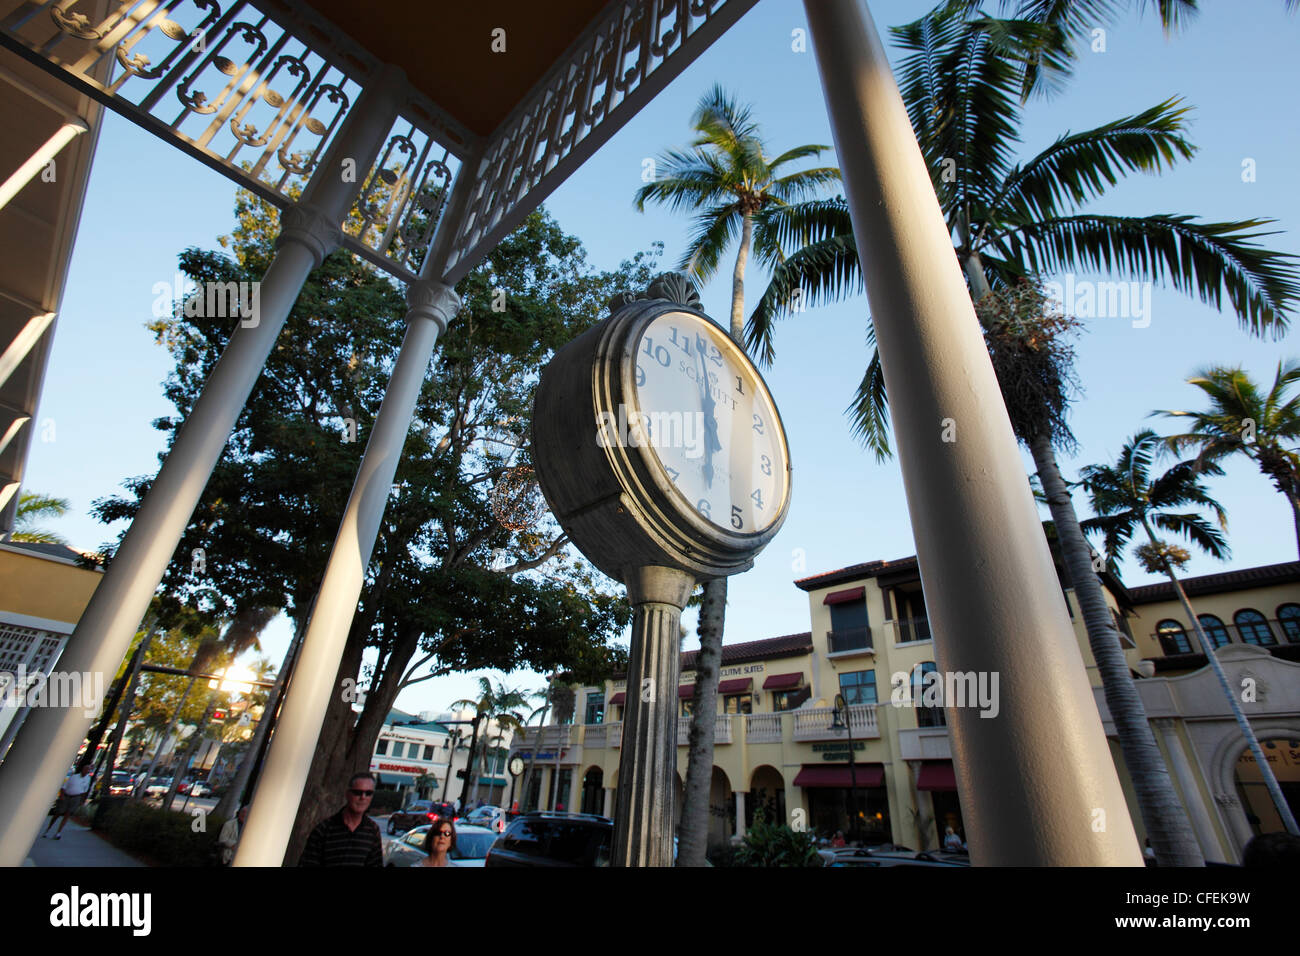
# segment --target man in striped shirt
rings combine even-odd
[[[339,812],[323,821],[313,829],[298,864],[304,867],[331,867],[368,866],[381,867],[383,862],[382,841],[379,826],[366,815],[375,791],[375,778],[369,773],[357,773],[349,780],[346,803]]]

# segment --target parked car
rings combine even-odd
[[[491,806],[483,806],[473,810],[464,818],[468,824],[485,827],[499,834],[504,832],[506,828],[506,813],[502,808]]]
[[[132,774],[123,772],[114,772],[110,780],[109,787],[109,796],[130,796],[133,792],[137,780]]]
[[[190,796],[197,798],[203,797],[211,795],[214,791],[213,787],[205,781],[195,781],[190,787]]]
[[[515,819],[492,846],[487,855],[485,867],[580,867],[609,866],[613,835],[613,821],[601,816],[568,812],[542,811],[525,814]]]
[[[151,777],[145,789],[145,795],[152,797],[163,797],[169,792],[172,782],[172,777],[163,777],[155,776]]]
[[[456,826],[456,848],[449,853],[451,865],[461,867],[482,867],[489,850],[499,835],[491,829],[465,824]],[[407,867],[422,864],[427,856],[426,844],[427,836],[433,824],[425,824],[411,830],[386,844],[384,852],[384,865],[388,867]]]
[[[458,822],[460,818],[452,803],[433,802],[426,800],[416,800],[401,810],[393,812],[388,818],[387,831],[390,835],[400,833],[431,822],[435,818],[448,818]]]

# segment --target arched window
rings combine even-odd
[[[1244,643],[1263,646],[1272,645],[1278,643],[1265,618],[1259,611],[1252,609],[1244,609],[1238,611],[1234,616],[1234,621]]]
[[[916,665],[912,672],[912,689],[913,705],[917,710],[918,727],[939,727],[947,725],[943,706],[935,706],[933,702],[936,692],[933,688],[937,685],[941,698],[942,690],[942,683],[935,684],[940,676],[934,661],[926,661]],[[930,704],[926,703],[926,688],[932,688],[929,692]],[[926,675],[932,673],[936,676],[927,680]]]
[[[1300,643],[1300,604],[1289,603],[1279,606],[1277,610],[1277,618],[1287,640],[1292,643]]]
[[[1157,626],[1157,635],[1165,655],[1182,654],[1188,654],[1192,652],[1191,645],[1184,628],[1180,622],[1172,619],[1161,620]]]
[[[1209,614],[1198,615],[1198,621],[1214,649],[1231,643],[1231,639],[1225,625],[1217,616]]]

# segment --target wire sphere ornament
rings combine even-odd
[[[534,470],[528,465],[508,469],[498,478],[489,495],[490,507],[496,519],[503,527],[515,531],[525,531],[536,525],[548,508],[541,493]]]

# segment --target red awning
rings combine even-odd
[[[737,678],[735,679],[721,681],[718,686],[718,694],[733,694],[749,692],[752,688],[753,678]]]
[[[694,692],[694,684],[679,685],[678,692],[678,697],[682,699],[691,698]]]
[[[917,789],[923,791],[957,791],[954,769],[950,761],[927,761],[923,765],[917,779]]]
[[[834,605],[856,601],[865,599],[865,586],[849,589],[829,593],[824,599],[824,605]]]
[[[624,704],[626,697],[626,692],[617,692],[609,701],[609,705],[611,706]]]
[[[799,686],[802,681],[804,675],[800,672],[785,674],[773,675],[766,678],[762,686],[763,690],[778,690],[791,689]]]
[[[884,769],[882,764],[876,763],[856,764],[851,775],[850,767],[846,764],[816,765],[804,764],[793,782],[795,786],[807,788],[850,788],[854,786],[853,777],[856,777],[856,786],[869,788],[884,786]]]

